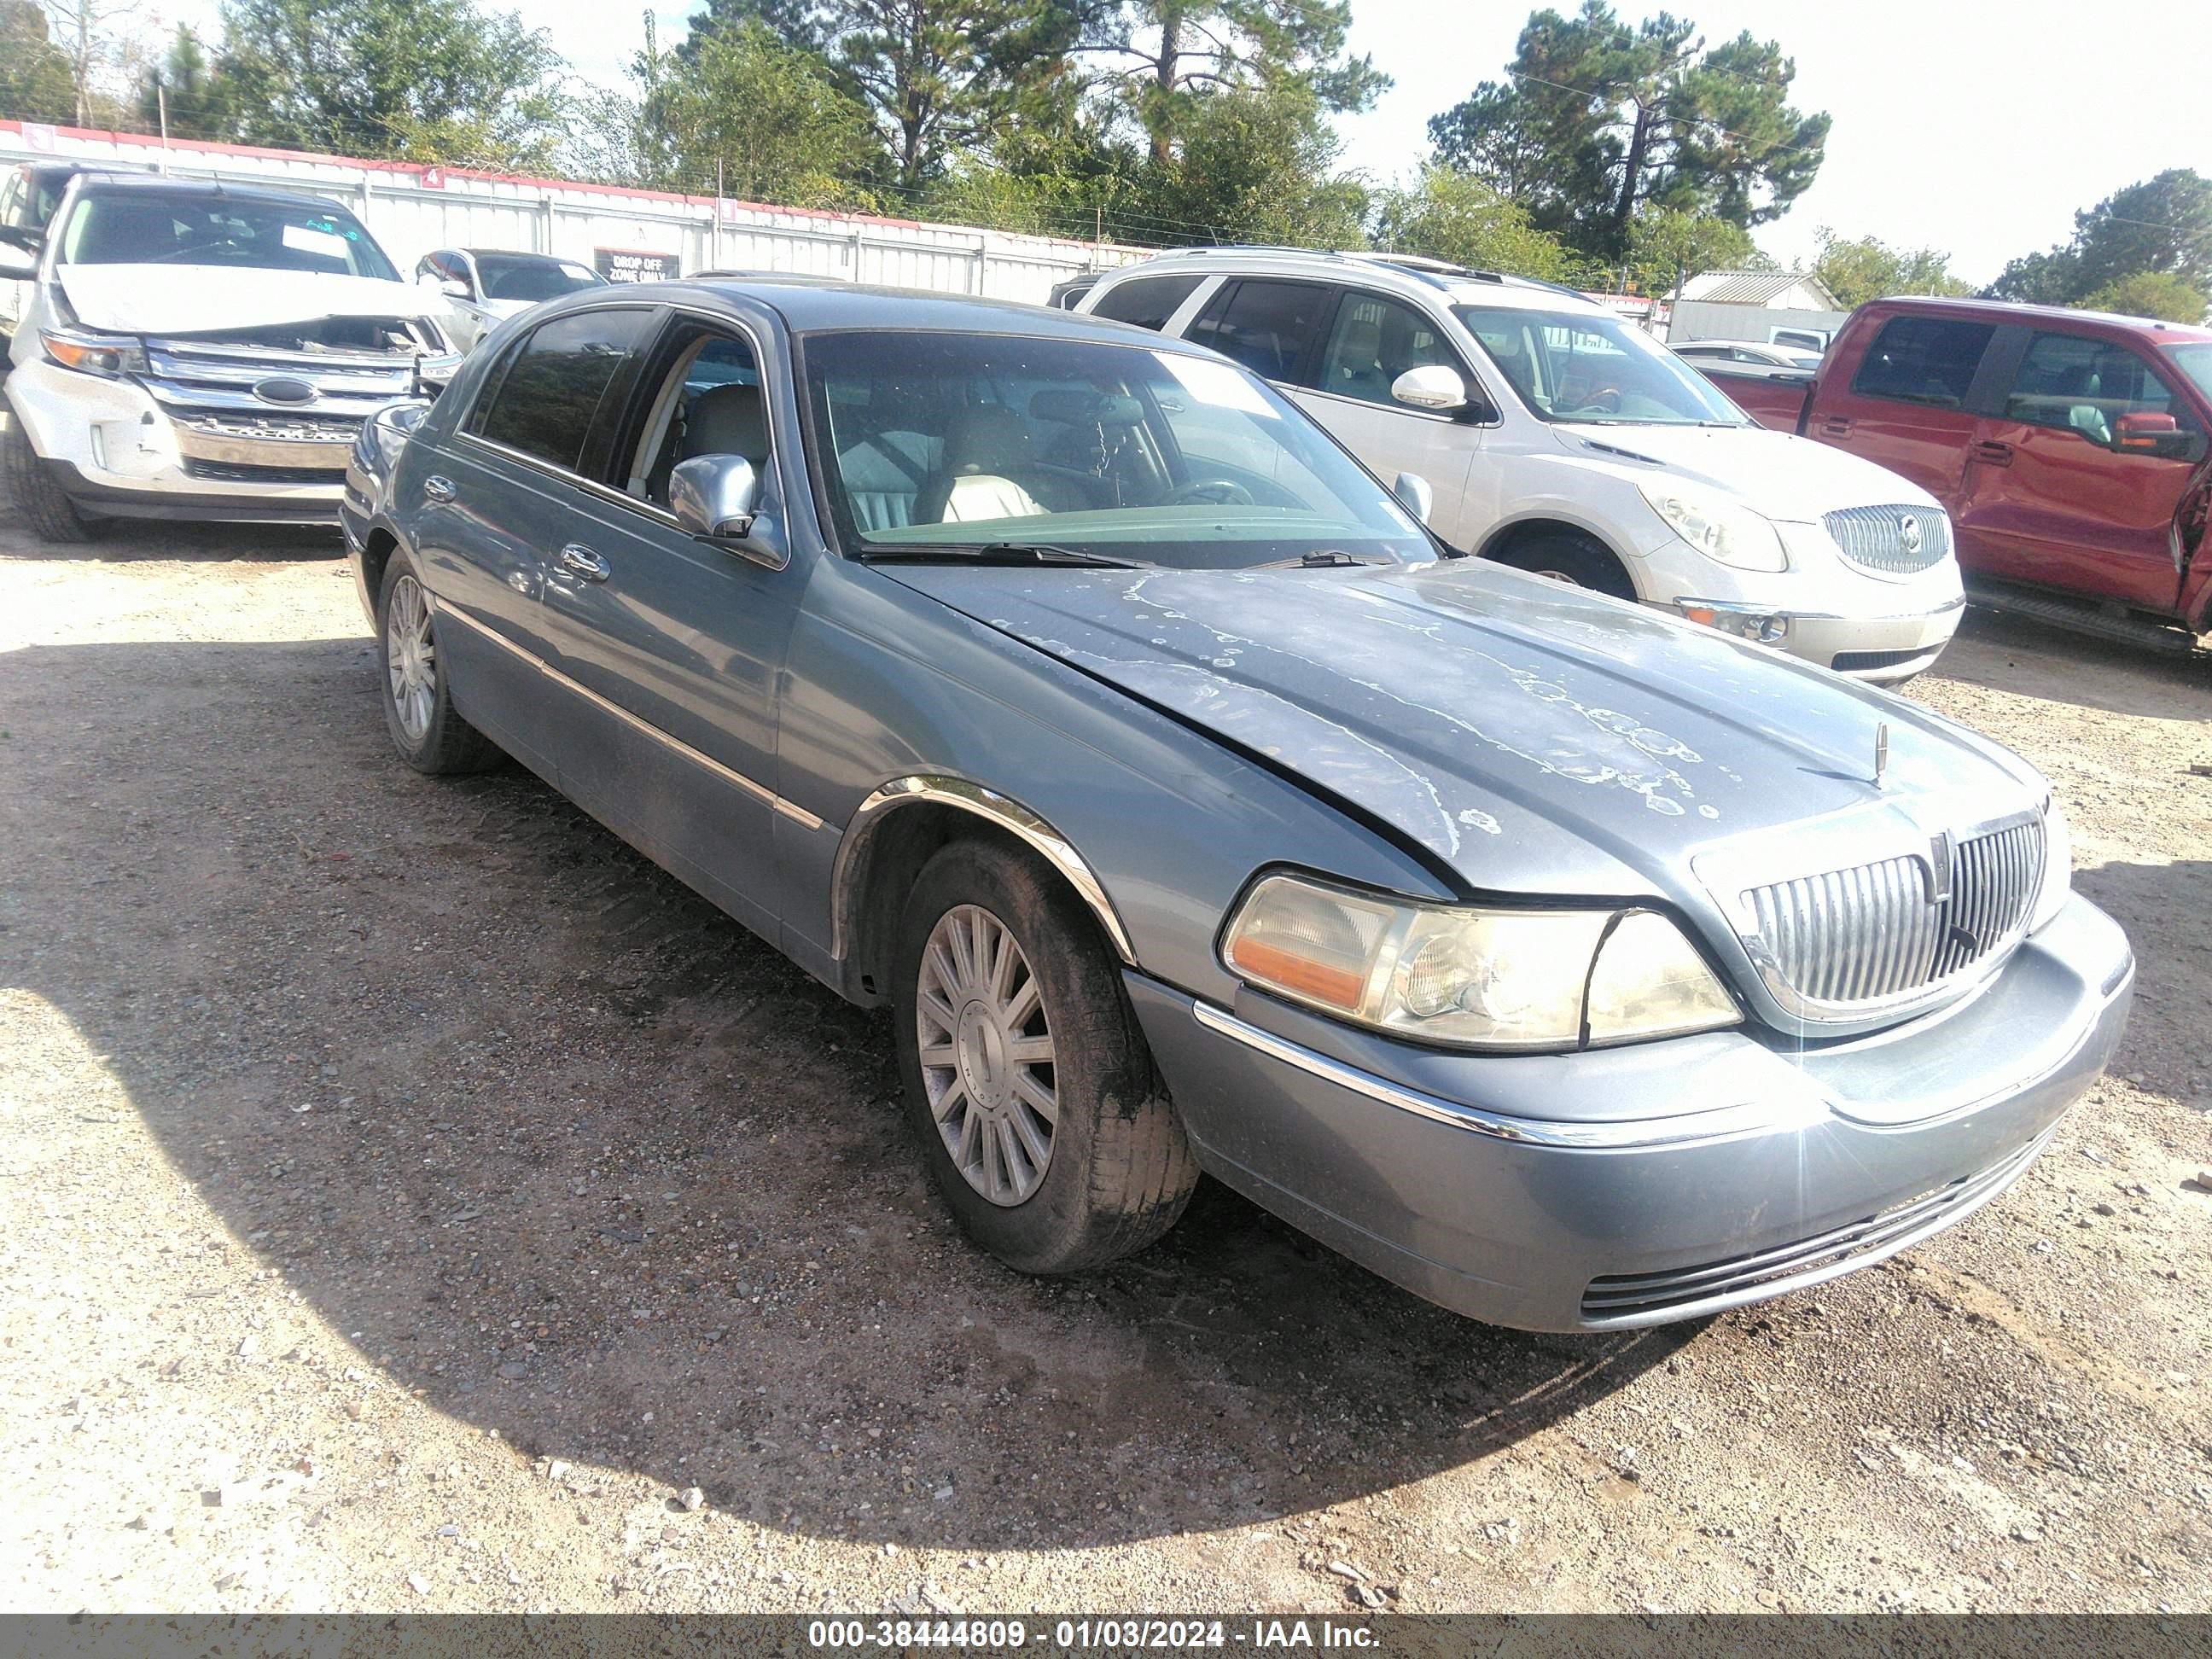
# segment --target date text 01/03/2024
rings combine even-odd
[[[808,1646],[819,1650],[897,1650],[931,1647],[988,1651],[1049,1645],[1066,1650],[1191,1650],[1243,1647],[1258,1650],[1325,1649],[1370,1650],[1380,1645],[1379,1633],[1369,1624],[1347,1620],[1265,1619],[1238,1625],[1218,1620],[1063,1619],[1034,1631],[1019,1620],[959,1618],[936,1620],[816,1620],[807,1623]]]

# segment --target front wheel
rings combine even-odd
[[[0,469],[4,471],[9,494],[40,538],[51,544],[77,544],[89,540],[95,520],[88,520],[55,480],[33,448],[19,417],[11,416],[4,440],[0,440]]]
[[[1178,1219],[1197,1181],[1198,1167],[1094,921],[1073,895],[1019,853],[992,842],[961,840],[939,851],[924,868],[904,908],[896,981],[897,1041],[908,1113],[937,1185],[965,1232],[1008,1266],[1035,1274],[1066,1273],[1102,1265],[1152,1244]]]

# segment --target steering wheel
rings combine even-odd
[[[1601,388],[1582,399],[1582,407],[1599,409],[1607,413],[1618,414],[1621,409],[1623,399],[1622,391],[1617,385]],[[1611,400],[1609,405],[1606,402],[1607,398]]]
[[[1222,477],[1196,479],[1171,491],[1163,501],[1162,505],[1210,504],[1214,505],[1251,505],[1255,501],[1249,489],[1236,481]]]

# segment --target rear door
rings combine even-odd
[[[2174,609],[2180,578],[2172,541],[2174,516],[2204,449],[2205,433],[2190,402],[2168,379],[2166,368],[2120,339],[2062,328],[2011,329],[2001,395],[1976,428],[1967,513],[1977,530],[1979,568],[1990,575],[2062,588],[2163,613]],[[2123,416],[2168,416],[2176,430],[2151,441],[2122,431]]]
[[[638,353],[650,339],[662,313],[658,307],[630,306],[564,315],[541,325],[514,344],[482,383],[475,401],[434,447],[409,446],[404,498],[420,502],[409,526],[427,584],[453,624],[440,629],[440,647],[454,660],[451,682],[463,711],[541,774],[553,775],[561,721],[537,665],[552,654],[540,602],[549,555],[568,539],[568,526],[584,501],[583,471],[601,465],[590,446],[602,404],[624,404]]]
[[[1343,289],[1322,338],[1311,386],[1292,394],[1386,483],[1402,470],[1421,476],[1431,485],[1436,497],[1432,528],[1449,544],[1464,549],[1488,522],[1473,523],[1466,488],[1484,428],[1462,414],[1420,410],[1395,401],[1390,389],[1399,375],[1417,366],[1443,365],[1457,372],[1473,399],[1480,400],[1480,381],[1448,343],[1437,321],[1400,300],[1364,289]],[[1494,412],[1477,407],[1469,413],[1494,417]]]
[[[1972,319],[1899,313],[1884,319],[1856,365],[1831,364],[1807,427],[1807,434],[1889,468],[1934,495],[1951,514],[1958,527],[1960,557],[1971,564],[1972,534],[1962,507],[1968,457],[1978,422],[1973,399],[1983,363],[1997,333],[1996,325]],[[1828,380],[1848,368],[1849,381],[1831,386]]]

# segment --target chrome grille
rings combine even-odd
[[[2029,818],[1951,842],[1939,838],[1927,855],[1905,855],[1746,890],[1742,898],[1756,935],[1755,951],[1801,1000],[1845,1010],[1877,1006],[1936,985],[2008,944],[2026,924],[2041,872],[2044,830],[2040,818]]]
[[[334,483],[342,473],[348,453],[366,416],[413,390],[414,358],[395,353],[343,353],[156,338],[147,343],[149,371],[138,380],[173,424],[179,452],[186,468],[315,469]],[[298,403],[277,404],[258,394],[256,386],[274,379],[298,382],[309,394]]]
[[[1850,507],[1826,514],[1822,523],[1848,561],[1869,570],[1889,574],[1907,574],[1930,568],[1950,555],[1953,544],[1950,521],[1942,509],[1901,505]]]

